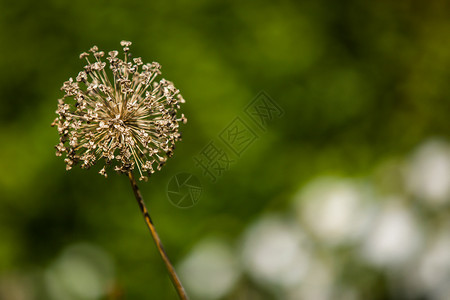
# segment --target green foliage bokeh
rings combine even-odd
[[[62,83],[70,77],[75,77],[84,65],[77,55],[95,45],[105,51],[119,49],[121,40],[132,40],[132,53],[147,62],[158,61],[162,66],[163,77],[173,82],[187,100],[181,109],[189,121],[182,127],[183,141],[178,143],[174,156],[161,171],[140,186],[170,257],[177,263],[203,236],[216,235],[232,242],[250,222],[263,213],[285,210],[293,194],[309,179],[323,173],[354,175],[368,174],[378,162],[390,157],[400,157],[428,137],[449,137],[450,122],[447,114],[450,110],[450,11],[447,1],[282,1],[278,2],[206,1],[0,1],[0,274],[23,273],[40,274],[66,246],[80,241],[96,244],[109,253],[115,262],[117,283],[129,299],[143,299],[150,294],[155,299],[172,299],[175,295],[134,199],[126,177],[113,174],[106,180],[94,170],[87,171],[76,168],[67,173],[62,159],[54,155],[54,146],[58,140],[57,131],[51,127]],[[214,140],[228,123],[243,112],[244,108],[263,89],[285,112],[282,117],[274,119],[256,141],[216,183],[211,183],[195,165],[193,159],[209,141]],[[196,174],[203,183],[203,194],[197,206],[185,210],[172,206],[166,197],[167,183],[173,175],[184,171]]]

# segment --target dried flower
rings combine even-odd
[[[82,168],[89,168],[100,160],[105,163],[99,173],[107,177],[106,169],[112,167],[116,172],[127,173],[137,167],[141,180],[146,180],[148,175],[159,169],[172,154],[175,142],[182,138],[178,130],[180,121],[186,122],[184,115],[177,117],[177,110],[185,101],[172,82],[163,79],[156,81],[156,77],[161,74],[159,63],[143,64],[141,58],[131,59],[129,52],[131,42],[122,41],[124,60],[118,58],[119,51],[110,51],[106,62],[101,59],[106,55],[95,46],[80,55],[80,59],[86,59],[87,64],[77,77],[75,81],[71,78],[63,84],[61,89],[65,94],[59,101],[56,118],[52,125],[57,127],[61,139],[56,148],[56,155],[61,156],[64,152],[67,171],[80,162]]]

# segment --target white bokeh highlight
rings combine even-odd
[[[310,259],[308,272],[301,285],[294,286],[286,292],[286,296],[281,299],[295,300],[302,299],[327,300],[335,299],[333,293],[334,283],[335,285],[334,271],[331,265],[322,260],[314,258]]]
[[[75,244],[68,247],[63,252],[52,264],[46,271],[44,277],[46,286],[51,299],[60,300],[95,300],[104,297],[110,289],[114,279],[114,266],[112,261],[108,254],[101,249],[92,244]]]
[[[449,202],[450,196],[450,147],[446,142],[438,140],[430,140],[419,146],[411,156],[405,167],[405,184],[408,191],[415,196],[420,198],[431,206],[439,207]]]
[[[236,256],[232,247],[224,241],[217,238],[208,238],[199,242],[179,265],[177,268],[181,279],[188,293],[194,299],[201,299],[205,300],[220,299],[225,295],[231,291],[238,280],[240,276],[241,272]]]
[[[338,245],[354,241],[360,239],[367,230],[368,225],[373,213],[373,208],[371,204],[372,197],[369,187],[364,183],[356,180],[328,177],[320,177],[310,182],[300,191],[295,200],[296,211],[300,219],[320,242],[330,246]]]
[[[248,228],[244,234],[242,242],[241,251],[242,263],[251,277],[258,282],[260,282],[268,288],[275,287],[288,287],[300,284],[307,272],[310,254],[308,241],[297,223],[285,217],[272,215],[262,217]]]
[[[402,203],[402,199],[392,198],[384,199],[385,204],[381,208],[368,233],[361,248],[362,257],[371,264],[377,267],[388,268],[397,268],[405,265],[413,260],[422,247],[423,237],[422,228],[417,219],[407,207]]]
[[[428,295],[433,299],[441,300],[450,299],[450,224],[448,224],[443,226],[432,239],[418,261],[415,271],[417,272],[416,276],[417,276],[414,286],[421,288],[420,292]]]

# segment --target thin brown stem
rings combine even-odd
[[[164,249],[160,239],[154,226],[152,220],[143,200],[143,198],[137,185],[136,181],[132,172],[129,172],[128,175],[134,194],[143,215],[146,223],[155,242],[158,250],[165,264],[169,274],[172,282],[178,294],[180,299],[187,300],[188,297],[183,287],[179,278],[176,273],[174,268],[169,259]]]

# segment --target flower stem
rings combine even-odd
[[[132,172],[129,172],[128,175],[135,197],[139,205],[141,211],[144,217],[145,221],[156,244],[158,250],[165,264],[169,274],[172,282],[178,294],[179,298],[184,300],[188,300],[188,297],[183,287],[179,278],[176,273],[174,268],[171,263],[164,249],[160,239],[154,226],[152,220],[143,200],[142,196],[138,187],[136,181]]]

